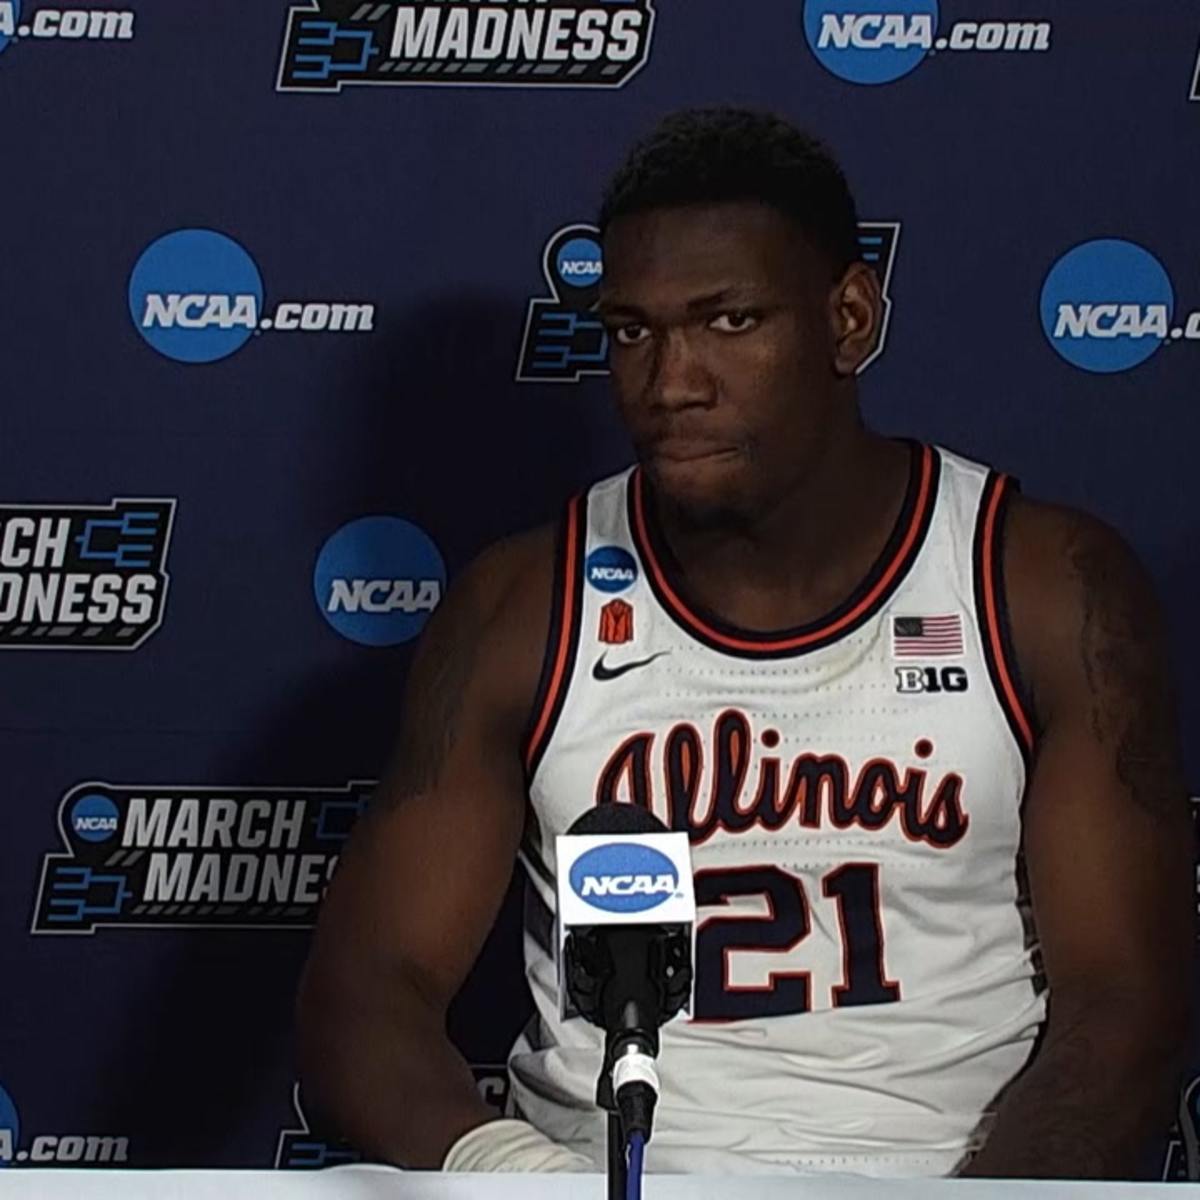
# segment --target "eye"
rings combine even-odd
[[[732,310],[718,315],[710,321],[708,327],[717,331],[728,334],[744,333],[756,327],[760,321],[758,315],[744,310]]]
[[[630,346],[638,344],[646,340],[651,335],[647,326],[635,323],[631,323],[616,327],[612,332],[615,340],[619,345]]]

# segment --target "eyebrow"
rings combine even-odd
[[[746,301],[754,297],[754,289],[743,285],[731,285],[686,301],[685,307],[690,312],[703,311],[734,300]],[[633,304],[624,302],[618,298],[611,301],[600,301],[594,310],[601,316],[627,315],[639,317],[645,316],[645,310]]]

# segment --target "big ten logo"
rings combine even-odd
[[[641,69],[649,56],[655,13],[651,0],[492,0],[485,6],[477,0],[443,0],[408,3],[344,0],[314,0],[290,10],[276,88],[280,91],[338,93],[344,85],[540,87],[544,88],[621,87]]]
[[[541,267],[550,295],[530,299],[514,377],[519,382],[578,382],[586,376],[608,375],[608,333],[594,310],[603,276],[603,253],[597,226],[577,222],[561,227],[544,243]],[[862,221],[858,227],[860,258],[876,272],[880,282],[883,309],[875,342],[857,370],[861,373],[883,353],[892,311],[891,284],[900,232],[899,221]]]
[[[969,679],[965,670],[956,666],[940,667],[902,666],[894,668],[897,692],[903,694],[926,693],[932,694],[965,692],[969,686]]]
[[[1144,247],[1128,240],[1108,238],[1083,242],[1062,255],[1049,270],[1042,287],[1039,309],[1043,332],[1056,353],[1073,366],[1094,373],[1117,373],[1143,364],[1163,346],[1180,341],[1193,344],[1200,340],[1200,309],[1175,315],[1175,294],[1170,277],[1160,261]]]
[[[265,311],[265,289],[259,267],[248,251],[233,238],[211,229],[189,228],[166,233],[148,245],[136,261],[128,285],[128,307],[135,329],[148,345],[166,357],[185,363],[211,363],[232,355],[252,337],[269,330],[299,333],[362,333],[374,330],[375,306],[369,303],[316,300],[282,302]]]
[[[415,639],[441,600],[447,581],[446,567],[436,544],[423,529],[406,519],[390,516],[371,516],[352,520],[329,537],[318,555],[313,574],[314,595],[321,615],[340,635],[359,644],[374,647],[390,646]]]
[[[877,85],[893,82],[911,73],[928,58],[943,52],[1004,53],[1036,53],[1050,50],[1052,29],[1050,21],[1020,20],[961,20],[939,30],[939,0],[805,0],[803,22],[806,41],[815,58],[828,72],[852,84]]]

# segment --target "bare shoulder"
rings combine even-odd
[[[499,540],[480,553],[452,584],[443,603],[425,630],[413,669],[415,690],[433,684],[436,695],[463,691],[470,681],[472,688],[489,701],[501,721],[523,719],[534,699],[550,624],[555,572],[557,525],[549,524]]]
[[[1118,645],[1149,648],[1162,639],[1161,609],[1150,576],[1124,538],[1104,521],[1082,511],[1017,495],[1012,496],[1005,527],[1004,568],[1007,598],[1018,653],[1032,680],[1043,677],[1043,693],[1047,670],[1075,651],[1083,654],[1078,666],[1092,674],[1103,666],[1097,659]]]
[[[534,702],[550,621],[557,527],[551,525],[504,539],[483,551],[454,581],[423,632],[405,684],[399,738],[374,811],[390,812],[409,799],[435,793],[456,767],[461,772],[485,760],[494,764],[493,777],[501,775],[500,764],[516,765],[523,732]]]

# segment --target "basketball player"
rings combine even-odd
[[[691,837],[699,905],[694,1014],[663,1031],[663,1090],[649,1160],[656,1171],[737,1173],[830,1170],[885,1175],[1127,1176],[1170,1119],[1190,956],[1190,840],[1159,611],[1144,572],[1114,532],[1086,515],[1021,497],[1011,479],[941,448],[883,437],[865,428],[856,403],[856,370],[878,342],[880,283],[858,256],[855,207],[839,168],[817,143],[775,118],[721,109],[675,116],[639,146],[608,189],[601,216],[605,268],[599,310],[610,333],[612,378],[639,464],[571,501],[559,525],[503,541],[466,570],[430,623],[411,670],[396,764],[355,836],[326,898],[299,1001],[305,1092],[368,1156],[409,1166],[469,1170],[602,1170],[605,1124],[593,1101],[602,1034],[586,1023],[558,1021],[552,939],[554,837],[599,800],[639,803]],[[444,1015],[491,926],[520,848],[536,901],[524,944],[536,1013],[510,1062],[518,1120],[494,1120],[444,1029]]]

